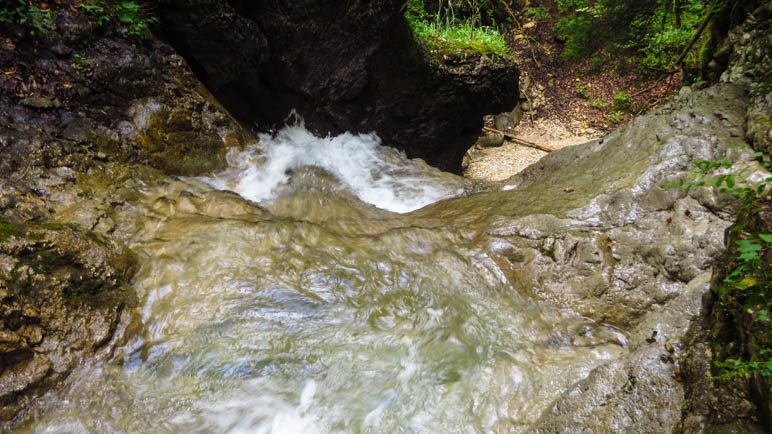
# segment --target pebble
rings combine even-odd
[[[503,147],[477,149],[473,152],[468,152],[465,163],[464,174],[468,178],[495,182],[505,180],[518,173],[548,154],[541,150],[504,141]],[[516,135],[534,142],[545,144],[558,148],[587,142],[599,137],[600,133],[590,129],[585,130],[582,135],[575,135],[563,125],[558,122],[545,119],[540,119],[533,122],[527,121],[528,117],[524,116],[522,123],[512,132]]]

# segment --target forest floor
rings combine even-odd
[[[522,11],[516,11],[506,38],[521,72],[520,87],[531,108],[511,133],[527,140],[557,148],[584,143],[601,137],[637,115],[650,110],[666,102],[681,87],[682,77],[676,74],[663,78],[661,71],[644,71],[633,65],[637,58],[601,53],[580,60],[567,60],[562,56],[563,44],[554,29],[558,16],[555,0],[531,0],[530,6]],[[544,156],[546,152],[505,141],[503,146],[495,148],[471,149],[470,163],[465,172],[466,177],[491,181],[501,181],[517,173]],[[625,104],[614,103],[618,92],[629,97]]]

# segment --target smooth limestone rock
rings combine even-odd
[[[439,168],[459,173],[462,155],[474,142],[482,126],[483,115],[510,109],[518,102],[518,70],[510,60],[484,57],[451,64],[437,62],[420,48],[403,17],[403,0],[336,2],[319,1],[287,2],[268,0],[255,2],[216,0],[163,0],[157,8],[163,30],[171,42],[188,60],[214,94],[241,120],[264,130],[283,125],[290,112],[295,109],[316,133],[377,132],[385,145],[402,149],[411,157],[418,157]]]
[[[689,92],[658,111],[638,118],[601,140],[556,151],[503,184],[502,191],[483,193],[435,204],[414,213],[432,224],[455,227],[482,243],[514,288],[592,319],[621,328],[628,337],[629,354],[599,368],[559,397],[527,432],[559,433],[608,432],[651,433],[672,432],[680,422],[685,394],[681,376],[683,349],[689,327],[702,320],[701,300],[708,291],[711,265],[724,251],[724,231],[729,227],[734,201],[707,188],[694,189],[686,196],[673,182],[687,176],[696,160],[717,160],[726,155],[732,162],[749,158],[753,150],[744,142],[747,93],[741,86],[724,84]]]

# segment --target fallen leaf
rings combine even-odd
[[[673,374],[672,378],[678,383],[682,383],[683,379],[680,371],[675,371]]]

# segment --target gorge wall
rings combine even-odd
[[[204,83],[233,114],[248,125],[264,130],[283,125],[290,110],[296,110],[305,120],[310,129],[322,135],[345,132],[377,132],[385,144],[405,151],[410,158],[420,158],[441,169],[459,173],[462,156],[479,135],[483,115],[511,110],[518,101],[518,70],[510,60],[486,57],[443,63],[427,55],[414,38],[403,16],[403,0],[389,0],[341,2],[312,1],[292,2],[277,1],[165,0],[158,7],[163,33],[174,47],[189,61]]]
[[[465,137],[477,133],[481,114],[508,108],[517,91],[514,66],[490,59],[443,67],[424,58],[407,33],[396,2],[349,2],[344,6],[312,1],[291,4],[168,0],[158,5],[164,35],[191,64],[165,43],[151,36],[138,42],[116,31],[98,27],[72,2],[57,9],[56,31],[37,41],[16,33],[0,41],[0,65],[7,74],[0,75],[0,152],[0,313],[0,421],[22,418],[32,400],[56,387],[71,371],[95,358],[122,362],[112,351],[131,333],[136,300],[126,289],[138,258],[126,244],[129,235],[194,217],[242,224],[272,218],[264,208],[228,192],[195,195],[184,189],[146,204],[137,199],[148,185],[178,185],[177,175],[200,175],[224,168],[227,149],[244,147],[257,140],[242,123],[277,124],[294,107],[319,131],[378,130],[386,142],[452,170],[457,148],[465,151]],[[556,152],[511,180],[476,194],[441,202],[407,216],[412,233],[436,234],[437,243],[476,252],[515,291],[586,318],[596,325],[555,335],[560,344],[590,347],[609,343],[624,349],[624,356],[596,369],[557,398],[528,429],[535,432],[573,432],[613,430],[623,432],[701,431],[716,425],[715,408],[690,408],[691,402],[709,389],[691,388],[687,339],[705,317],[701,299],[710,295],[710,269],[723,250],[723,231],[730,226],[734,203],[708,187],[685,193],[667,186],[690,172],[694,160],[729,157],[742,162],[769,137],[768,98],[754,84],[764,77],[765,58],[739,44],[726,82],[706,89],[685,88],[677,100],[598,141]],[[370,239],[401,232],[399,216],[386,215],[347,196],[354,212],[322,221],[321,208],[290,215],[285,220]],[[747,381],[737,400],[741,427],[758,427],[757,408]],[[368,218],[378,223],[359,234],[357,221]],[[710,379],[710,359],[695,376]],[[762,71],[746,82],[750,68]]]

